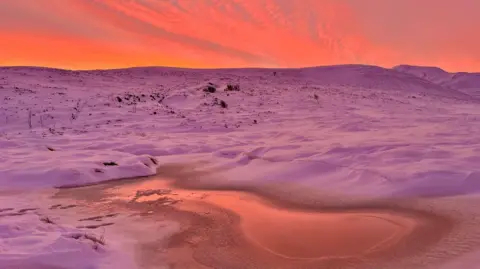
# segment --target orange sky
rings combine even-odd
[[[480,8],[480,1],[476,0],[0,0],[0,65],[29,65],[81,69],[108,68],[134,66],[229,67],[294,67],[354,63],[371,64],[389,67],[400,64],[429,65],[439,66],[450,71],[480,71]]]

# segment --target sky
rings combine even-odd
[[[246,67],[297,67],[342,64],[366,64],[390,67],[401,64],[438,66],[450,71],[480,71],[480,0],[474,0],[0,0],[0,66],[22,65],[55,67],[71,69],[96,69],[138,66],[171,66],[201,68]]]

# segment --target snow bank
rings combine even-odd
[[[60,150],[50,151],[46,149],[42,151],[25,150],[20,148],[8,150],[9,155],[4,155],[0,158],[1,162],[0,167],[0,184],[12,188],[19,188],[23,189],[82,185],[91,184],[113,179],[122,178],[146,176],[155,174],[158,162],[153,156],[145,155],[134,155],[122,152],[112,151],[106,150],[102,151],[86,150]]]

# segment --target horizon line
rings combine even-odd
[[[461,73],[469,73],[471,74],[480,73],[480,72],[456,71],[452,72],[437,66],[417,65],[405,64],[401,64],[390,67],[386,67],[377,65],[369,64],[358,64],[353,63],[349,64],[343,64],[321,65],[298,67],[262,67],[258,66],[238,67],[191,67],[169,66],[127,66],[123,67],[101,68],[91,68],[82,69],[61,67],[47,66],[23,65],[0,65],[0,69],[17,68],[32,68],[56,70],[77,72],[100,71],[108,71],[149,68],[162,68],[173,69],[196,70],[250,70],[254,69],[267,70],[295,70],[315,68],[335,67],[346,66],[355,66],[376,67],[384,69],[393,70],[397,67],[401,66],[405,66],[423,68],[435,68],[450,74]]]

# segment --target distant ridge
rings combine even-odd
[[[130,75],[137,76],[153,76],[157,74],[167,73],[171,74],[181,72],[177,74],[202,73],[207,76],[213,73],[233,74],[243,76],[259,75],[264,76],[271,76],[274,71],[281,77],[302,78],[326,85],[349,86],[390,90],[409,91],[413,93],[428,93],[440,96],[451,97],[463,99],[472,97],[480,98],[480,73],[468,73],[464,72],[454,73],[449,73],[438,67],[403,65],[396,66],[390,69],[371,65],[348,64],[344,65],[321,66],[297,68],[228,68],[206,69],[171,67],[135,67],[112,69],[86,70],[73,70],[45,67],[13,66],[9,67],[0,67],[0,72],[12,72],[19,73],[32,72],[42,74],[84,74],[118,76]]]
[[[447,72],[440,68],[436,67],[420,66],[400,65],[393,68],[393,70],[413,75],[429,81],[444,87],[455,90],[460,91],[469,95],[480,98],[480,73],[475,73],[461,72],[451,73]]]

